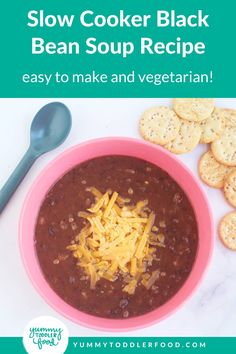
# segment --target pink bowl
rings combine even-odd
[[[193,174],[177,159],[167,151],[158,146],[139,140],[127,138],[104,138],[83,143],[67,150],[49,164],[40,174],[34,183],[29,192],[25,201],[21,215],[19,229],[20,248],[23,261],[28,274],[36,289],[50,306],[63,315],[76,323],[99,330],[116,331],[124,331],[138,329],[155,323],[161,320],[178,308],[193,293],[200,281],[205,271],[210,259],[213,245],[213,225],[210,207],[202,189]],[[34,244],[34,231],[37,215],[41,204],[47,192],[56,181],[69,170],[78,164],[90,159],[106,155],[128,155],[146,160],[158,166],[169,173],[183,189],[188,196],[194,209],[198,224],[199,234],[199,244],[196,259],[190,275],[180,290],[166,303],[160,307],[144,315],[134,318],[118,320],[110,319],[104,319],[86,314],[72,307],[65,302],[53,291],[44,278],[39,265],[36,254]]]

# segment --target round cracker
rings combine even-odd
[[[236,110],[232,109],[224,109],[224,113],[226,126],[231,127],[236,127]]]
[[[185,120],[199,122],[203,120],[208,118],[212,113],[214,109],[214,99],[202,98],[177,98],[173,100],[173,107],[178,116]]]
[[[201,138],[200,139],[200,143],[209,143],[215,140],[223,133],[225,126],[225,117],[224,119],[225,114],[225,110],[219,108],[215,108],[212,114],[205,120],[199,123],[202,130]]]
[[[214,156],[211,151],[207,151],[209,152],[204,153],[200,159],[198,168],[199,170],[199,174],[203,182],[204,182],[208,185],[215,188],[222,188],[224,185],[225,178],[235,169],[233,167],[229,167],[219,163],[214,157]]]
[[[171,109],[167,107],[163,106],[159,106],[151,108],[145,111],[140,120],[140,124],[139,125],[141,134],[145,139],[157,144],[164,145],[174,139],[178,133],[180,125],[180,121],[178,117],[175,112]]]
[[[212,152],[217,161],[224,164],[228,166],[236,166],[236,127],[226,127],[226,128],[220,137],[213,142],[212,141],[211,148]]]
[[[219,229],[219,233],[221,241],[223,242],[226,247],[232,250],[236,251],[236,211],[232,212],[231,212],[224,216],[220,223]]]
[[[181,123],[179,131],[175,139],[164,146],[168,149],[168,150],[176,154],[180,154],[189,152],[193,150],[197,145],[199,142],[201,134],[201,129],[199,125],[199,124],[182,120]]]
[[[236,169],[229,174],[225,180],[224,186],[224,190],[225,196],[228,201],[232,206],[236,208]]]

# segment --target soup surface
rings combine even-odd
[[[160,306],[170,299],[183,285],[192,269],[197,251],[198,239],[197,225],[193,209],[185,193],[168,174],[156,166],[139,159],[122,156],[107,156],[90,160],[79,165],[64,175],[51,189],[46,196],[40,208],[35,230],[35,244],[38,260],[45,278],[56,293],[67,303],[84,312],[97,316],[109,318],[125,318],[142,315]]]

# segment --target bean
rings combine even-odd
[[[121,299],[119,305],[120,308],[124,309],[128,304],[129,303],[127,299]]]
[[[50,226],[49,224],[48,231],[49,235],[54,236],[57,231],[57,229],[55,225],[51,224]]]

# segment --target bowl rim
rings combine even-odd
[[[205,274],[211,259],[214,243],[214,227],[213,218],[210,205],[204,190],[196,177],[190,169],[181,161],[175,156],[160,146],[136,138],[120,137],[104,137],[89,140],[70,147],[49,162],[38,175],[32,184],[28,192],[24,201],[20,216],[19,227],[19,245],[21,257],[25,268],[31,282],[37,291],[47,304],[51,307],[58,313],[70,320],[82,326],[101,331],[116,332],[125,332],[140,329],[157,323],[169,316],[183,305],[196,290]],[[63,300],[54,292],[45,279],[39,265],[36,254],[33,249],[34,257],[31,253],[31,262],[25,250],[27,246],[25,221],[32,203],[30,203],[35,189],[53,168],[69,155],[81,149],[94,145],[114,143],[120,143],[124,142],[136,145],[136,144],[144,146],[162,154],[177,164],[191,180],[198,191],[205,208],[208,225],[208,236],[204,242],[207,242],[207,247],[201,247],[199,233],[198,248],[194,264],[186,281],[174,296],[161,306],[143,315],[138,316],[126,319],[115,319],[103,318],[87,314],[74,308]],[[34,273],[35,268],[41,277],[40,281],[44,286],[39,285],[39,282]],[[66,169],[60,176],[55,177],[54,183],[64,175],[70,169]],[[190,195],[181,184],[181,187],[190,199]],[[192,205],[197,219],[196,210],[196,206]],[[90,159],[100,156],[96,153]],[[34,260],[33,269],[31,263],[32,259]],[[128,153],[126,156],[136,156]],[[173,176],[171,177],[179,184],[180,184]],[[200,256],[205,256],[201,260]],[[41,199],[43,200],[45,193]],[[199,219],[197,222],[199,227]],[[102,154],[104,156],[109,154]]]

